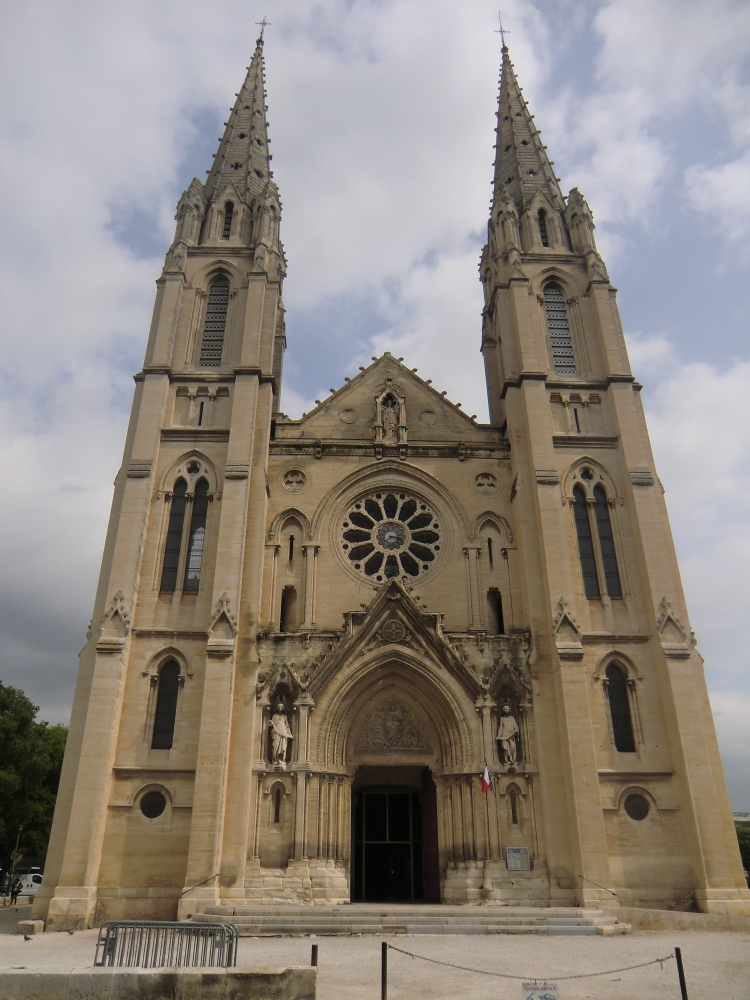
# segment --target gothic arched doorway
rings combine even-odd
[[[436,790],[429,768],[416,766],[358,767],[352,794],[351,875],[351,898],[353,902],[440,902]]]

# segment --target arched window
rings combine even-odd
[[[543,247],[550,247],[548,235],[546,213],[544,209],[540,209],[538,212],[538,223],[541,240]]]
[[[280,824],[281,800],[282,795],[281,788],[277,786],[274,793],[274,824]]]
[[[180,667],[175,660],[169,660],[162,666],[159,676],[157,700],[152,740],[152,749],[171,749],[173,744],[174,732],[179,686]]]
[[[560,374],[576,374],[576,368],[566,306],[562,290],[556,283],[551,282],[544,288],[544,304],[547,323],[551,343],[553,362],[555,371]]]
[[[184,592],[197,592],[199,587],[204,547],[208,505],[208,483],[202,478],[196,485],[193,506],[185,571]]]
[[[229,281],[224,275],[220,275],[212,284],[209,291],[199,363],[200,367],[219,367],[221,364],[229,298]]]
[[[230,239],[231,232],[234,209],[233,203],[231,201],[226,203],[224,215],[222,238],[226,240]]]
[[[574,500],[574,515],[584,587],[585,597],[598,598],[600,593],[591,527],[588,512],[585,492],[580,485],[576,485],[573,490]]]
[[[518,825],[518,811],[517,794],[515,788],[511,788],[510,793],[511,821],[512,825]]]
[[[607,593],[610,597],[621,598],[622,593],[609,510],[605,490],[600,484],[593,489],[595,501],[594,506]]]
[[[173,490],[160,588],[161,592],[173,592],[176,588],[185,514],[187,485],[184,479],[179,478],[176,483]]]
[[[615,747],[618,752],[635,752],[635,745],[626,679],[622,671],[616,664],[612,663],[606,668],[607,690]]]

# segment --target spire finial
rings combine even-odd
[[[501,12],[498,10],[499,29],[496,29],[495,33],[499,33],[501,35],[502,45],[502,52],[506,54],[508,50],[505,35],[512,33],[508,30],[503,28],[501,17]]]
[[[254,22],[261,27],[261,33],[260,31],[259,41],[263,42],[264,35],[264,31],[266,26],[271,26],[271,22],[268,22],[265,14],[263,18],[260,22]]]

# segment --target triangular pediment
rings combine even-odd
[[[371,443],[375,437],[375,426],[379,422],[378,399],[392,389],[395,401],[404,406],[405,424],[409,443],[447,440],[468,442],[487,439],[488,432],[501,440],[500,430],[476,422],[455,403],[387,352],[326,398],[316,402],[316,407],[297,421],[283,419],[277,423],[277,433],[286,438],[305,438],[314,441],[363,440]]]
[[[459,657],[442,632],[442,615],[423,613],[400,582],[393,580],[383,585],[365,611],[345,613],[346,630],[344,638],[331,658],[317,674],[310,688],[311,695],[316,698],[344,664],[377,651],[393,646],[394,653],[399,649],[408,650],[448,669],[473,697],[478,691],[478,681],[475,675]]]

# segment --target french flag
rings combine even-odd
[[[490,772],[487,763],[485,763],[485,767],[482,779],[482,784],[481,788],[483,793],[488,792],[492,786],[492,780]]]

